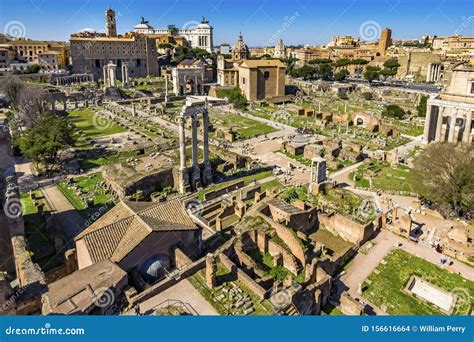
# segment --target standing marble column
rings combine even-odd
[[[107,68],[105,65],[103,68],[103,79],[104,87],[108,87],[109,86],[108,83],[108,77]]]
[[[435,140],[436,142],[440,142],[441,140],[441,135],[443,119],[444,117],[445,107],[438,106],[438,117],[436,127]]]
[[[449,125],[448,143],[449,142],[455,142],[455,131],[458,109],[455,109],[451,115]]]
[[[468,143],[470,142],[470,135],[472,127],[471,128],[472,120],[472,110],[468,109],[466,113],[466,118],[464,127],[463,138],[463,142]]]
[[[169,96],[168,79],[167,74],[165,74],[165,103],[168,103],[169,101]]]
[[[180,158],[179,179],[179,191],[183,194],[189,191],[189,177],[187,172],[186,163],[186,150],[185,131],[184,122],[185,120],[183,116],[178,117],[179,135],[179,144]]]
[[[200,173],[199,161],[198,138],[198,134],[197,130],[198,122],[197,115],[193,114],[191,118],[192,120],[192,186],[196,189],[201,186]]]
[[[424,133],[423,142],[424,144],[428,144],[429,142],[429,136],[431,123],[431,119],[433,106],[430,104],[428,104],[427,109],[427,113],[425,122]]]
[[[213,184],[213,173],[211,164],[209,158],[209,125],[208,110],[207,97],[205,103],[205,107],[203,113],[203,155],[204,169],[204,173],[203,177],[206,185]]]

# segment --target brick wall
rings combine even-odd
[[[237,267],[226,255],[220,254],[219,256],[220,260],[225,267],[232,272],[236,272],[237,277],[239,281],[240,281],[253,292],[261,299],[265,299],[267,291],[249,276],[242,270]]]

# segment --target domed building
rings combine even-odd
[[[273,56],[275,58],[285,58],[287,57],[286,48],[283,42],[283,39],[280,39],[280,40],[276,46],[275,45]]]
[[[242,33],[240,33],[237,41],[232,52],[232,57],[233,61],[241,61],[249,58],[250,54],[249,50],[243,39]]]

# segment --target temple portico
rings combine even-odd
[[[424,143],[435,142],[450,142],[454,143],[459,142],[471,143],[473,140],[473,134],[472,130],[473,126],[472,121],[472,113],[474,110],[474,104],[460,103],[437,99],[429,99],[427,105],[427,114],[424,133]]]
[[[460,65],[453,69],[453,73],[450,85],[438,95],[429,98],[427,102],[427,111],[424,130],[423,143],[426,144],[433,142],[445,142],[456,143],[460,142],[467,143],[472,143],[474,139],[473,126],[474,96],[474,69],[471,67]]]

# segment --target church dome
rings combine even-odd
[[[169,270],[170,266],[170,261],[169,257],[165,254],[158,253],[152,256],[145,261],[140,268],[139,272],[143,279],[148,282],[153,282],[158,280],[162,278],[166,275],[166,270]]]

